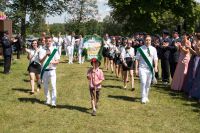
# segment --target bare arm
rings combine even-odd
[[[155,60],[154,58],[154,63],[155,67],[154,68],[155,72],[158,72],[158,60],[157,59]]]
[[[138,65],[139,63],[137,59],[135,61],[135,71],[137,77],[138,75]]]
[[[47,57],[49,55],[45,54],[45,55],[41,60],[40,58],[40,63],[43,63]]]

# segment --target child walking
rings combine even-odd
[[[92,115],[92,116],[96,116],[97,102],[98,104],[100,92],[101,86],[102,81],[104,80],[104,76],[103,71],[98,67],[102,64],[101,63],[98,59],[94,58],[92,58],[91,61],[92,68],[89,69],[87,73],[87,78],[89,81],[89,87],[91,99],[91,105],[93,110]]]

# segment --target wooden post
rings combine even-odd
[[[7,19],[5,20],[0,20],[0,32],[7,31],[8,31],[9,35],[9,38],[13,37],[12,36],[12,21]]]

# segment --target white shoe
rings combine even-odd
[[[50,105],[50,102],[46,101],[45,104],[46,105]]]
[[[145,98],[142,98],[142,99],[141,103],[143,104],[147,104],[145,103],[147,102]]]
[[[53,107],[57,107],[56,106],[55,102],[53,105],[53,102],[51,106]]]
[[[150,99],[146,98],[146,102],[149,102],[149,100]]]
[[[168,82],[163,82],[164,85],[168,85]]]

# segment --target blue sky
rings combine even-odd
[[[97,2],[99,13],[101,20],[107,15],[109,15],[111,9],[110,8],[107,4],[108,2],[108,0],[97,0]],[[55,23],[64,23],[65,21],[65,19],[67,15],[67,13],[63,13],[62,15],[54,16],[49,16],[46,20],[46,22],[50,24]]]

